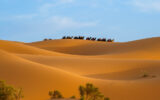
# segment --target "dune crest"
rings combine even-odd
[[[10,53],[19,54],[25,54],[40,55],[46,55],[50,56],[51,55],[52,56],[57,55],[58,56],[62,55],[62,54],[54,52],[49,51],[42,49],[27,45],[23,44],[25,43],[18,42],[14,42],[10,41],[0,40],[0,49]]]
[[[160,46],[158,43],[160,42],[160,38],[158,37],[156,38],[152,38],[140,40],[133,41],[129,42],[119,43],[115,42],[111,43],[101,42],[96,41],[78,40],[54,40],[38,42],[31,43],[27,44],[29,45],[44,49],[51,51],[63,53],[68,54],[78,55],[89,56],[96,56],[111,58],[131,58],[150,59],[148,58],[155,59],[160,59],[160,55],[159,50],[160,50]]]

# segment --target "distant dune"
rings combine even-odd
[[[122,43],[110,43],[94,41],[75,40],[56,40],[37,42],[33,43],[29,43],[29,45],[37,47],[51,51],[54,51],[62,53],[78,55],[88,55],[92,56],[97,55],[107,56],[112,57],[110,56],[116,57],[116,58],[120,56],[121,58],[121,55],[126,58],[130,57],[133,58],[147,58],[145,57],[152,58],[160,58],[160,51],[159,53],[160,48],[159,41],[160,43],[160,38],[158,37],[159,38],[154,38],[139,40],[130,42]],[[142,55],[139,55],[140,54]]]
[[[49,97],[48,92],[55,89],[60,90],[65,97],[69,97],[73,95],[79,96],[78,93],[78,86],[89,82],[94,84],[101,89],[99,90],[112,100],[160,100],[159,92],[160,88],[160,38],[158,37],[156,38],[152,38],[134,41],[121,43],[110,43],[93,41],[81,40],[52,40],[30,43],[25,43],[8,41],[0,40],[0,80],[5,80],[9,83],[14,85],[18,87],[22,87],[24,92],[25,97],[24,100],[47,100]]]

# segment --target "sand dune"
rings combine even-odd
[[[135,41],[123,43],[110,43],[93,41],[75,40],[61,40],[45,41],[41,42],[29,43],[29,45],[30,45],[48,50],[53,51],[69,54],[80,55],[100,55],[101,57],[116,58],[137,58],[150,59],[148,58],[155,59],[159,59],[160,57],[160,52],[159,54],[160,46],[158,43],[160,42],[160,38],[159,37],[157,38],[146,39]]]
[[[20,42],[16,42],[8,41],[0,40],[0,49],[6,51],[10,53],[22,54],[26,54],[39,55],[53,55],[51,56],[55,55],[59,55],[58,56],[62,54],[54,52],[53,52],[38,48],[26,45],[25,44]]]
[[[0,61],[0,65],[1,63],[0,70],[0,79],[7,80],[7,82],[14,84],[23,88],[24,90],[25,98],[26,96],[25,100],[43,100],[47,99],[48,95],[48,91],[52,89],[58,89],[62,91],[66,95],[64,96],[69,96],[73,95],[70,93],[76,93],[77,95],[77,87],[85,82],[85,78],[83,78],[77,75],[70,73],[54,68],[31,62],[28,61],[15,56],[2,51],[0,51],[0,56],[1,54]],[[66,83],[65,84],[65,85],[62,84]],[[72,90],[69,89],[72,88]],[[70,92],[67,91],[70,90]]]
[[[160,61],[158,60],[140,60],[130,59],[132,60],[124,59],[123,60],[117,59],[111,59],[93,58],[84,58],[83,56],[83,60],[81,57],[60,57],[42,56],[24,55],[17,55],[25,59],[36,62],[42,64],[54,67],[56,66],[58,68],[64,70],[81,75],[99,74],[115,73],[118,72],[126,71],[131,70],[136,70],[134,69],[138,70],[134,72],[139,72],[139,76],[140,76],[146,73],[150,73],[149,72],[151,67],[152,70],[156,69],[155,70],[159,69]],[[128,77],[130,76],[129,74]],[[147,70],[148,68],[149,70]],[[135,73],[134,75],[136,75]]]
[[[48,100],[48,90],[58,89],[67,97],[74,95],[78,96],[78,86],[85,83],[90,82],[94,84],[99,87],[102,92],[113,100],[160,100],[159,92],[160,88],[160,59],[160,51],[159,53],[160,48],[159,44],[160,42],[160,38],[149,38],[151,39],[146,39],[134,41],[123,43],[110,43],[90,41],[80,40],[55,40],[38,42],[30,43],[26,43],[7,41],[0,41],[0,79],[6,80],[7,82],[16,86],[24,89],[25,100]],[[143,77],[145,73],[149,76]]]

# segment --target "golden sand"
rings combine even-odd
[[[0,40],[0,80],[6,80],[8,83],[18,87],[22,87],[24,92],[25,97],[24,100],[45,100],[49,99],[48,92],[55,89],[60,90],[65,97],[69,97],[73,95],[78,96],[78,86],[90,82],[100,88],[100,91],[112,100],[160,100],[159,89],[160,91],[160,44],[160,38],[149,38],[151,39],[146,39],[128,42],[122,43],[111,43],[101,42],[82,40],[53,40],[45,41],[30,43],[25,43],[8,41]],[[148,77],[144,77],[145,74]]]

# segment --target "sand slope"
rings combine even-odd
[[[53,68],[36,63],[31,62],[20,58],[2,51],[0,51],[0,56],[1,54],[0,61],[0,65],[1,63],[0,70],[0,79],[6,80],[10,83],[14,84],[17,86],[23,87],[25,96],[26,97],[25,100],[45,100],[48,95],[48,91],[56,88],[62,91],[66,96],[73,95],[70,93],[77,93],[77,92],[76,88],[85,81],[85,78],[83,78],[77,75],[60,70],[56,68]],[[70,92],[66,92],[69,90],[70,90]],[[65,85],[62,84],[66,83],[65,84]],[[72,90],[69,89],[72,88]]]
[[[85,83],[90,82],[98,86],[103,93],[111,98],[111,100],[160,100],[159,92],[160,88],[160,59],[160,51],[159,53],[160,48],[159,44],[160,42],[160,38],[149,38],[151,39],[146,39],[123,43],[110,43],[89,41],[79,40],[58,40],[46,41],[31,43],[24,43],[8,41],[0,41],[0,78],[18,87],[22,87],[24,90],[25,100],[48,100],[48,90],[58,89],[67,97],[74,95],[78,96],[78,86]],[[147,73],[148,77],[142,77]]]
[[[107,74],[119,72],[125,72],[131,70],[136,70],[134,75],[138,77],[142,76],[143,74],[148,73],[148,74],[153,72],[158,75],[159,75],[159,71],[158,70],[160,69],[159,64],[160,66],[160,61],[158,60],[142,60],[130,59],[132,60],[124,59],[122,60],[118,59],[114,59],[90,58],[84,58],[83,56],[83,60],[81,57],[60,57],[42,56],[24,55],[16,55],[25,59],[36,62],[42,64],[54,67],[56,66],[57,68],[68,71],[68,72],[72,72],[76,74],[83,75],[83,76],[95,74]],[[130,77],[129,73],[127,76],[128,77]],[[138,73],[138,76],[137,75],[136,73]],[[132,72],[131,76],[133,74]],[[152,68],[152,72],[151,70]],[[114,73],[113,75],[115,75]]]

